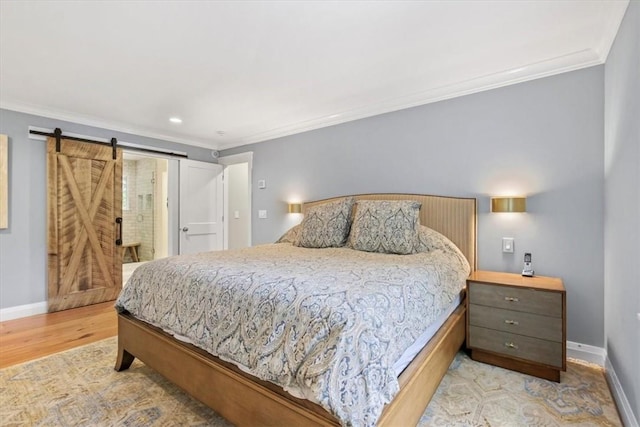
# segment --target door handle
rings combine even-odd
[[[182,228],[183,233],[184,232],[186,232],[190,229],[189,228],[185,226],[185,227]]]
[[[123,219],[120,217],[116,217],[115,222],[117,224],[118,230],[117,237],[115,242],[116,246],[121,246],[122,244],[122,223]]]

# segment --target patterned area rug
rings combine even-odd
[[[229,426],[228,422],[202,404],[189,397],[171,383],[137,360],[129,370],[118,373],[113,370],[117,346],[115,337],[109,339],[30,362],[0,370],[0,426]],[[562,374],[562,383],[558,384],[472,361],[463,353],[459,352],[420,422],[419,426],[558,426],[563,425],[586,426],[622,426],[601,369],[593,366],[569,362],[567,372]]]
[[[489,365],[473,361],[466,354],[459,352],[420,421],[418,426],[622,426],[602,369],[597,366],[569,359],[566,372],[561,373],[561,383],[556,383]]]

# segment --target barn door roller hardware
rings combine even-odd
[[[183,158],[188,158],[188,155],[184,154],[151,149],[149,148],[136,147],[120,144],[119,146],[116,138],[111,138],[110,142],[106,142],[97,140],[72,136],[64,136],[60,128],[56,128],[53,133],[40,131],[31,129],[29,132],[31,134],[57,138],[56,139],[56,152],[60,152],[60,148],[61,140],[63,139],[109,146],[113,148],[113,159],[116,159],[116,150],[118,147],[127,149],[128,150],[132,150],[151,153]]]

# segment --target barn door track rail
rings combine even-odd
[[[70,140],[89,143],[107,146],[111,146],[113,149],[113,159],[116,159],[116,148],[122,148],[127,150],[131,150],[145,152],[183,158],[188,158],[188,155],[184,154],[152,149],[148,148],[137,147],[121,144],[119,146],[116,138],[111,138],[110,142],[108,142],[92,139],[76,137],[75,136],[63,135],[60,128],[56,128],[53,133],[49,132],[40,131],[32,129],[28,130],[30,134],[56,138],[56,152],[60,152],[60,144],[62,139]]]

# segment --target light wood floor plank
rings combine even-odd
[[[58,312],[39,315],[2,322],[0,322],[0,369],[9,366],[35,359],[111,337],[117,335],[117,318],[113,300],[108,302]]]

